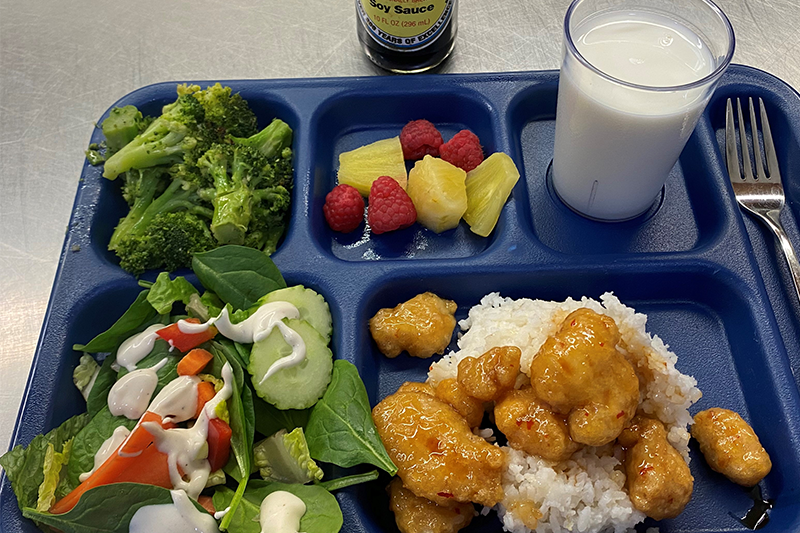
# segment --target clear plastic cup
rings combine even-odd
[[[707,0],[574,0],[567,11],[564,26],[564,49],[559,81],[555,145],[552,172],[553,186],[560,199],[575,211],[590,218],[607,221],[628,220],[645,212],[656,199],[733,54],[734,34],[729,20],[715,4]]]

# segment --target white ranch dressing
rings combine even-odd
[[[197,387],[201,380],[196,376],[178,376],[165,386],[151,403],[147,410],[161,416],[164,422],[176,423],[188,420],[194,416],[197,408]]]
[[[220,511],[216,511],[213,515],[216,520],[220,520],[231,511],[231,507],[229,506],[224,509]]]
[[[79,476],[79,481],[82,482],[89,478],[117,449],[127,438],[131,432],[124,426],[117,427],[109,438],[105,440],[95,455],[93,468],[88,472],[84,473]]]
[[[182,428],[164,429],[156,422],[146,422],[141,425],[153,435],[157,449],[168,456],[169,473],[173,488],[184,490],[191,497],[196,499],[205,486],[210,470],[210,466],[206,457],[199,457],[207,441],[209,420],[216,417],[215,408],[222,402],[231,397],[233,377],[230,363],[223,365],[222,374],[224,385],[220,391],[210,400],[204,406],[194,425],[190,428]]]
[[[306,506],[303,500],[297,496],[287,491],[275,491],[265,497],[260,506],[259,522],[261,527],[261,533],[299,533],[300,521],[306,510]]]
[[[136,365],[151,352],[154,344],[158,337],[156,332],[166,326],[159,324],[154,324],[143,331],[125,340],[118,349],[115,363],[119,366],[124,367],[129,371],[133,371],[137,369]]]
[[[245,344],[257,342],[269,336],[274,328],[278,327],[284,339],[292,348],[291,354],[278,360],[271,365],[264,377],[260,380],[259,385],[263,384],[267,379],[282,369],[292,367],[300,363],[305,359],[306,347],[300,335],[281,320],[285,318],[299,318],[299,311],[293,304],[283,301],[277,301],[264,304],[245,320],[234,325],[230,320],[227,307],[223,309],[217,317],[210,318],[207,322],[199,324],[192,323],[182,320],[178,320],[178,327],[181,332],[189,334],[205,332],[213,323],[223,336],[234,341]]]
[[[109,392],[107,401],[109,409],[112,415],[117,416],[124,415],[127,419],[138,420],[146,411],[154,392],[158,385],[158,378],[157,371],[164,367],[169,360],[164,357],[159,363],[149,368],[137,369],[122,376],[112,387]]]
[[[211,515],[198,510],[183,490],[172,490],[171,493],[173,504],[149,505],[140,507],[133,516],[129,524],[129,533],[150,533],[158,531],[167,531],[171,533],[220,533],[216,521]]]

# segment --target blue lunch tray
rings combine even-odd
[[[678,356],[678,369],[695,377],[704,395],[691,412],[717,405],[738,411],[750,422],[773,459],[773,470],[761,484],[765,497],[775,500],[765,532],[800,531],[800,304],[795,299],[789,275],[772,235],[738,209],[728,180],[723,154],[725,100],[737,96],[762,96],[769,110],[787,198],[784,220],[790,238],[800,247],[800,98],[788,85],[764,72],[736,65],[728,69],[653,208],[633,221],[612,224],[593,222],[574,214],[556,198],[545,177],[552,154],[558,73],[554,71],[492,74],[287,80],[223,81],[249,101],[263,127],[274,115],[288,122],[295,132],[295,181],[291,223],[286,237],[273,258],[289,284],[304,284],[322,293],[331,306],[335,326],[332,342],[335,357],[351,360],[359,369],[373,405],[408,380],[424,380],[429,363],[403,355],[392,360],[380,355],[370,338],[367,321],[380,307],[391,307],[427,289],[458,303],[459,320],[487,293],[498,291],[502,296],[561,300],[613,291],[622,302],[648,315],[647,332],[660,336]],[[335,184],[339,153],[376,140],[397,135],[406,122],[423,117],[438,125],[446,139],[466,127],[480,137],[487,155],[498,150],[511,155],[522,175],[489,238],[474,236],[463,222],[457,229],[437,235],[418,226],[374,237],[360,230],[348,236],[329,231],[321,211],[325,195]],[[86,408],[70,377],[80,355],[70,349],[74,342],[85,342],[112,324],[140,292],[135,278],[121,270],[106,246],[114,226],[127,210],[117,184],[101,178],[101,169],[85,163],[42,331],[11,444],[24,444]],[[738,520],[753,504],[745,491],[709,469],[693,442],[691,469],[695,479],[693,498],[679,518],[657,522],[648,519],[639,529],[658,525],[662,532],[748,531]],[[338,491],[346,533],[396,531],[386,494],[373,483]],[[146,114],[159,114],[161,106],[175,99],[175,82],[139,88],[114,105],[134,104]],[[38,532],[33,523],[22,518],[5,475],[0,488],[0,533]],[[474,520],[467,533],[501,531],[495,513]],[[91,142],[101,142],[101,131],[95,130]]]

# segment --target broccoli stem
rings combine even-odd
[[[252,214],[253,192],[252,187],[256,181],[252,175],[252,166],[246,161],[242,153],[246,149],[235,149],[232,166],[232,174],[228,175],[227,168],[223,166],[217,167],[212,173],[217,193],[214,202],[214,213],[211,224],[212,233],[220,244],[243,244]]]
[[[157,184],[157,180],[153,178],[145,182],[147,192],[137,199],[129,214],[122,220],[115,230],[110,241],[109,250],[115,250],[123,239],[133,236],[142,235],[155,217],[159,214],[185,210],[208,216],[211,211],[196,204],[190,200],[196,195],[196,187],[180,180],[173,180],[164,192],[158,198],[153,199]]]
[[[241,187],[222,195],[217,196],[214,203],[215,207],[211,224],[211,231],[220,244],[235,244],[240,245],[244,243],[245,236],[251,215],[252,198],[250,190],[246,186]]]
[[[129,213],[125,217],[120,220],[111,237],[108,248],[110,250],[116,250],[123,237],[129,234],[136,223],[142,218],[152,202],[159,184],[159,179],[158,175],[149,172],[145,173],[140,172],[139,181],[140,179],[139,193],[130,209]]]
[[[118,151],[134,139],[139,132],[139,124],[143,117],[139,111],[135,106],[130,105],[120,108],[115,108],[110,111],[109,115],[103,122],[101,127],[106,140],[106,145],[110,155]]]

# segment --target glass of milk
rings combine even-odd
[[[627,220],[642,214],[654,203],[722,74],[730,62],[734,48],[734,36],[730,22],[718,7],[708,0],[574,0],[567,11],[564,27],[564,57],[560,72],[552,178],[555,192],[570,208],[587,217],[607,221]]]

